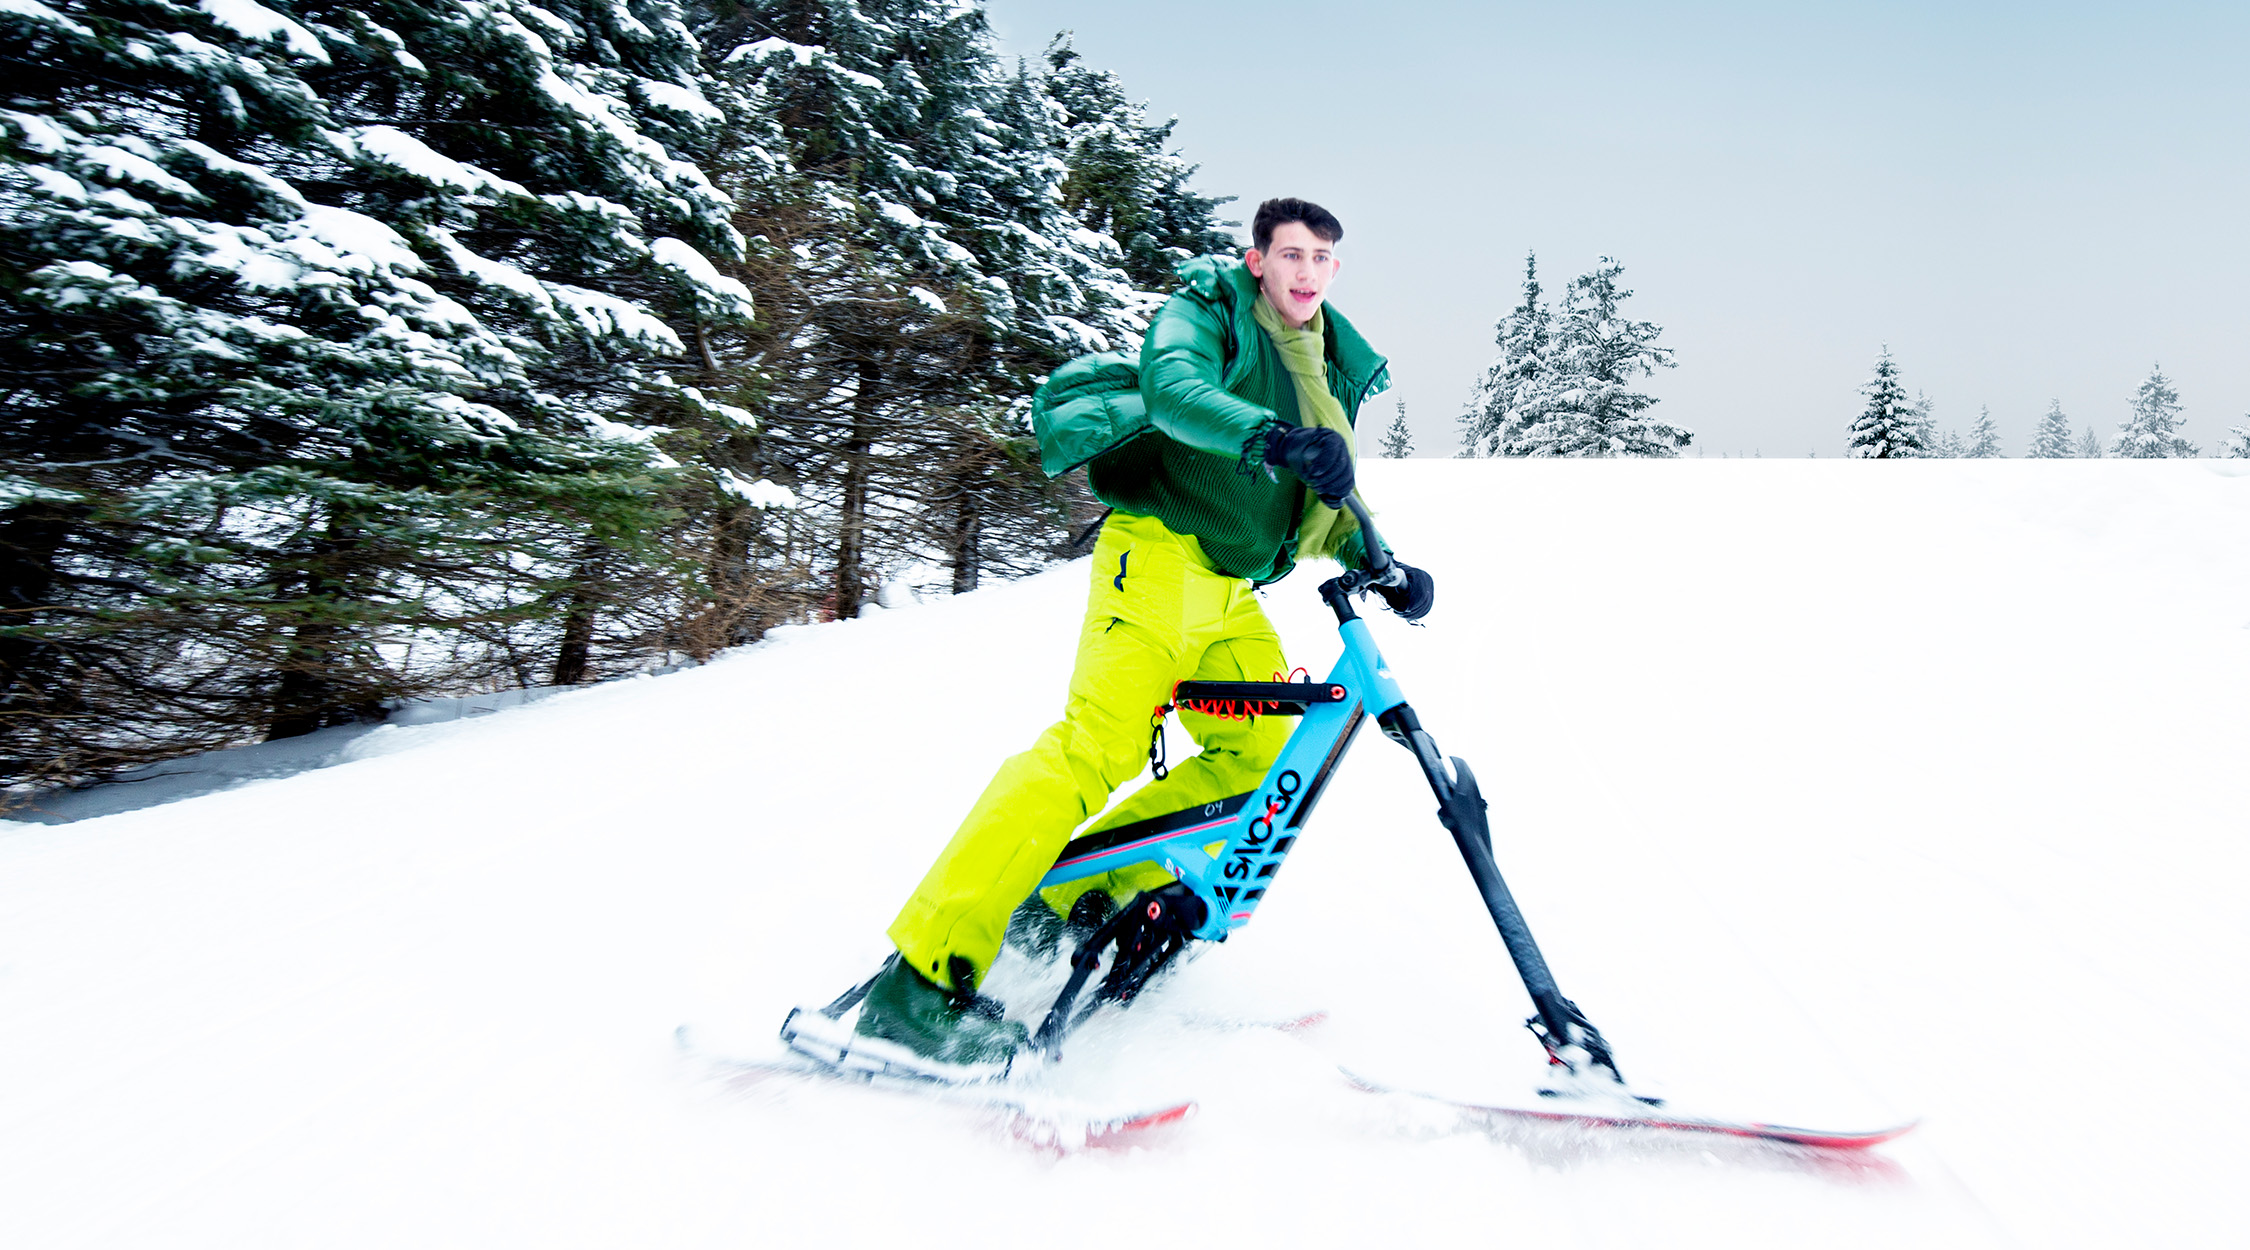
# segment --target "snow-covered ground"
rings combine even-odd
[[[1440,606],[1424,630],[1379,617],[1376,633],[1427,726],[1482,777],[1501,861],[1566,990],[1605,1029],[1635,1080],[1695,1105],[1851,1127],[1920,1116],[1922,1127],[1855,1168],[1750,1147],[1552,1133],[1490,1138],[1416,1103],[1347,1089],[1335,1062],[1402,1084],[1499,1096],[1538,1075],[1524,1000],[1408,756],[1366,733],[1256,922],[1125,1018],[1089,1028],[1054,1080],[1124,1098],[1194,1095],[1200,1114],[1142,1149],[1053,1157],[1010,1142],[959,1109],[826,1084],[714,1082],[673,1048],[683,1021],[764,1045],[788,1004],[827,998],[873,966],[885,923],[999,759],[1029,741],[1057,708],[1086,567],[777,638],[700,670],[575,692],[499,717],[371,732],[334,768],[67,826],[0,825],[0,1246],[682,1246],[1171,1242],[1807,1246],[2212,1246],[2236,1244],[2249,1040],[2250,481],[2219,463],[1694,461],[1374,464],[1365,477],[1394,547],[1437,575]],[[1267,596],[1295,659],[1319,671],[1337,647],[1304,573]],[[1210,1026],[1205,1017],[1322,1008],[1330,1021],[1302,1036]]]

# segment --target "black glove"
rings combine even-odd
[[[1266,465],[1284,467],[1297,476],[1326,504],[1335,507],[1353,490],[1356,478],[1351,449],[1339,433],[1324,427],[1296,427],[1276,426],[1269,429],[1264,456]]]
[[[1402,584],[1395,586],[1376,584],[1373,588],[1396,614],[1409,621],[1418,620],[1429,613],[1434,605],[1434,582],[1429,573],[1395,560],[1393,566],[1403,577]]]

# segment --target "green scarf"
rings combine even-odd
[[[1306,427],[1326,427],[1340,434],[1355,461],[1357,457],[1355,433],[1338,400],[1330,393],[1326,378],[1324,315],[1318,311],[1303,329],[1290,329],[1262,292],[1253,309],[1255,319],[1274,343],[1295,386],[1300,416]],[[1337,547],[1357,529],[1356,519],[1323,504],[1309,490],[1299,528],[1298,560],[1333,556]]]

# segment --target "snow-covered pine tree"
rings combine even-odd
[[[1233,251],[1236,241],[1215,221],[1218,208],[1233,198],[1200,196],[1187,185],[1198,168],[1168,147],[1178,119],[1149,124],[1145,104],[1130,100],[1115,73],[1091,69],[1074,49],[1069,32],[1062,32],[1047,46],[1040,89],[1062,112],[1062,158],[1068,172],[1062,184],[1063,204],[1084,228],[1112,237],[1124,250],[1123,267],[1136,286],[1149,291],[1170,291],[1176,284],[1173,267],[1192,257]]]
[[[1399,399],[1396,406],[1396,415],[1381,437],[1380,452],[1382,457],[1395,459],[1411,457],[1414,449],[1411,431],[1408,426],[1404,401]]]
[[[1980,405],[1979,414],[1970,429],[1966,445],[1961,454],[1965,458],[2001,458],[2003,454],[1996,425],[1990,415],[1988,405]]]
[[[1511,454],[1509,448],[1529,426],[1540,420],[1548,401],[1554,342],[1553,314],[1543,299],[1543,289],[1537,277],[1535,253],[1527,253],[1521,303],[1496,324],[1495,341],[1502,351],[1479,382],[1468,410],[1461,418],[1464,457],[1487,457]]]
[[[1509,455],[1580,457],[1672,457],[1692,441],[1693,431],[1646,415],[1657,399],[1631,387],[1660,368],[1676,367],[1671,349],[1656,345],[1662,329],[1653,322],[1631,320],[1621,315],[1620,304],[1633,293],[1616,284],[1623,267],[1607,256],[1592,271],[1572,281],[1557,316],[1550,354],[1552,369],[1544,383],[1540,412],[1503,449]]]
[[[909,0],[872,4],[812,0],[727,6],[718,15],[740,42],[725,54],[736,89],[780,118],[792,177],[745,204],[760,237],[788,236],[795,254],[765,268],[788,338],[755,340],[772,453],[820,511],[832,568],[822,610],[849,617],[874,595],[884,566],[930,555],[914,548],[947,530],[957,585],[972,584],[977,572],[993,493],[1010,482],[991,470],[1021,461],[993,443],[994,422],[1023,383],[1018,369],[1031,341],[1055,356],[1110,344],[1102,320],[1121,306],[1110,295],[1130,285],[1081,248],[1058,249],[1019,217],[1058,219],[1061,162],[1045,154],[1059,125],[1026,73],[1004,79],[988,53],[981,10]],[[1045,316],[1058,299],[1087,317]]]
[[[2138,387],[2128,419],[2121,424],[2110,449],[2110,455],[2120,458],[2156,458],[2195,457],[2200,449],[2179,434],[2182,418],[2178,392],[2158,368],[2152,368],[2152,374]]]
[[[1922,456],[1926,458],[1961,458],[1965,446],[1957,431],[1939,427],[1935,418],[1934,401],[1925,393],[1917,392],[1913,408],[1916,423],[1921,432],[1923,447]]]
[[[648,365],[684,345],[650,303],[722,317],[749,311],[697,248],[731,246],[724,196],[636,125],[642,102],[691,96],[694,49],[651,3],[652,27],[619,5],[320,4],[21,2],[0,13],[0,54],[12,70],[0,161],[0,240],[18,277],[1,303],[0,359],[16,374],[0,444],[13,507],[4,509],[10,605],[39,606],[7,625],[5,717],[9,757],[76,774],[263,729],[299,733],[416,686],[389,646],[415,630],[460,634],[553,615],[562,554],[654,529],[649,450],[601,415],[665,383]]]
[[[399,118],[404,141],[373,131],[397,159],[385,188],[418,244],[435,244],[448,263],[438,284],[489,324],[537,347],[526,359],[532,392],[604,438],[652,445],[661,435],[682,453],[744,433],[748,413],[677,382],[683,372],[710,385],[713,331],[745,320],[753,309],[746,289],[711,264],[738,255],[743,242],[728,221],[733,206],[702,171],[727,126],[697,44],[674,0],[597,0],[541,5],[468,6],[449,0],[368,8],[423,70],[403,83],[353,78],[315,82],[340,111]],[[681,520],[673,525],[571,533],[567,550],[543,545],[561,572],[546,578],[540,601],[559,617],[560,632],[517,629],[506,649],[545,657],[535,679],[571,683],[637,662],[655,641],[686,646],[678,623],[703,593],[672,552],[680,533],[748,484],[699,459],[667,475],[660,503]],[[444,161],[491,172],[537,202],[462,203]],[[439,164],[422,161],[413,143],[437,155]]]
[[[1924,426],[1916,404],[1908,399],[1894,361],[1886,346],[1878,360],[1873,377],[1860,388],[1868,403],[1851,427],[1847,453],[1858,458],[1909,458],[1923,455]]]
[[[2076,445],[2075,453],[2076,457],[2094,459],[2103,458],[2105,454],[2104,447],[2096,430],[2090,425],[2083,433]]]
[[[2223,455],[2228,458],[2250,458],[2250,421],[2244,424],[2230,427],[2227,440],[2223,444]]]
[[[1051,555],[1034,530],[1054,534],[1070,520],[1067,488],[1045,483],[1032,467],[1024,402],[1035,380],[1071,355],[1102,348],[1132,350],[1161,294],[1134,286],[1125,247],[1072,215],[1064,190],[1072,147],[1068,112],[1029,68],[1003,69],[992,52],[981,9],[943,0],[756,0],[706,10],[706,40],[725,60],[734,91],[781,121],[783,175],[745,200],[745,234],[787,242],[787,253],[764,251],[755,288],[777,327],[753,337],[761,413],[770,429],[758,452],[811,501],[831,554],[823,610],[854,615],[887,566],[937,558],[953,567],[956,588],[974,584],[973,568],[1031,565]],[[1101,186],[1108,168],[1089,158],[1072,191],[1081,210],[1104,212],[1121,198]],[[1200,235],[1180,224],[1215,201],[1169,201],[1173,224],[1149,233],[1161,249]]]
[[[1621,315],[1620,304],[1633,293],[1618,286],[1622,265],[1603,256],[1595,269],[1574,279],[1564,298],[1557,322],[1558,388],[1546,419],[1526,432],[1523,442],[1547,449],[1529,454],[1675,458],[1694,438],[1692,430],[1647,415],[1657,398],[1631,389],[1633,383],[1677,364],[1671,348],[1656,345],[1662,329],[1653,322],[1632,320]]]
[[[2040,419],[2034,433],[2029,454],[2030,458],[2072,458],[2075,454],[2067,417],[2057,400],[2051,400],[2049,411]]]

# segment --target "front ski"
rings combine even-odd
[[[1341,1068],[1337,1069],[1349,1084],[1363,1092],[1404,1097],[1451,1109],[1470,1122],[1487,1128],[1512,1123],[1554,1124],[1594,1129],[1613,1129],[1710,1134],[1769,1141],[1820,1150],[1861,1151],[1895,1139],[1914,1129],[1918,1121],[1874,1130],[1836,1131],[1666,1112],[1623,1094],[1614,1099],[1561,1098],[1546,1106],[1513,1106],[1465,1101],[1386,1086]]]
[[[1195,1111],[1194,1101],[1165,1103],[1119,1111],[1038,1092],[999,1076],[961,1079],[948,1072],[910,1069],[894,1063],[844,1065],[796,1045],[778,1056],[739,1056],[703,1050],[689,1025],[681,1025],[675,1032],[676,1045],[730,1085],[749,1085],[775,1079],[821,1081],[910,1094],[935,1103],[962,1108],[1006,1138],[1038,1150],[1059,1154],[1124,1148],[1154,1142],[1154,1131],[1181,1123]]]
[[[1207,1013],[1192,1013],[1179,1017],[1182,1022],[1193,1027],[1220,1032],[1251,1030],[1270,1031],[1295,1036],[1317,1029],[1329,1020],[1329,1012],[1324,1009],[1315,1009],[1293,1016],[1273,1016],[1241,1017]]]

